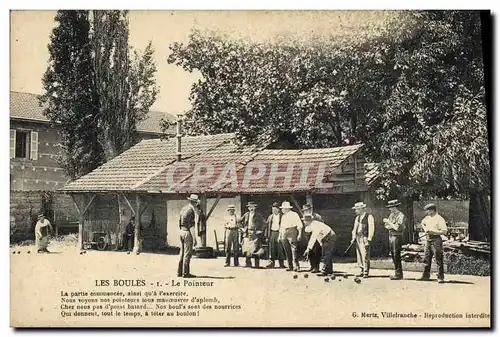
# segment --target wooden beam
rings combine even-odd
[[[293,194],[291,195],[291,199],[294,205],[296,206],[301,217],[303,216],[302,210],[298,202]]]
[[[83,233],[85,217],[85,213],[82,211],[80,212],[79,213],[78,232],[78,248],[79,250],[83,250]],[[83,206],[86,202],[86,195],[82,195],[82,201],[81,205]]]
[[[135,211],[130,202],[126,196],[127,195],[123,194],[123,197],[129,207],[131,211],[134,216],[136,215]]]
[[[210,210],[208,212],[205,219],[208,220],[212,213],[215,209],[221,198],[221,194],[219,194],[216,199]]]
[[[87,204],[83,210],[83,215],[85,215],[95,198],[96,196],[96,194],[93,194],[90,200]]]
[[[118,218],[119,220],[117,225],[115,238],[116,246],[115,250],[118,250],[119,248],[120,232],[122,220],[122,209],[120,200],[121,196],[120,194],[116,194],[118,205],[118,210],[119,216]]]
[[[140,202],[141,202],[139,194],[135,194],[136,207],[135,215],[136,215],[135,219],[134,242],[134,246],[133,251],[137,253],[140,249],[139,244],[140,246],[140,241],[139,237],[140,233],[140,206],[141,206]]]
[[[200,196],[200,206],[202,214],[206,217],[207,215],[207,196],[205,193]],[[208,228],[206,228],[205,233],[201,235],[200,239],[201,241],[201,247],[206,247],[206,234],[208,230]]]
[[[148,207],[152,200],[152,197],[149,197],[147,200],[146,204],[145,205],[141,211],[140,210],[139,216],[143,216],[142,215]]]
[[[71,194],[71,197],[74,204],[77,210],[78,214],[82,213],[81,212],[80,208],[75,198],[77,197],[73,194]]]

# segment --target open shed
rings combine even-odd
[[[190,193],[198,193],[201,200],[201,208],[207,218],[207,227],[200,237],[201,246],[212,246],[216,245],[214,231],[222,238],[223,234],[222,220],[228,204],[235,204],[240,215],[246,211],[246,204],[250,199],[259,205],[259,211],[266,217],[270,214],[272,201],[290,201],[298,213],[305,202],[313,204],[314,208],[339,235],[337,252],[342,252],[349,244],[354,214],[351,208],[356,201],[365,201],[375,217],[377,226],[373,251],[374,255],[385,255],[387,251],[387,234],[381,223],[384,206],[373,199],[370,192],[370,184],[376,175],[375,167],[365,164],[362,144],[341,147],[318,149],[290,150],[269,149],[264,146],[240,146],[236,143],[234,134],[216,134],[218,135],[182,137],[182,154],[179,156],[180,140],[170,139],[144,140],[90,173],[66,185],[61,191],[72,195],[80,215],[80,231],[85,232],[89,229],[83,225],[105,220],[110,226],[107,230],[112,232],[116,239],[132,215],[136,215],[136,222],[144,226],[144,250],[179,245],[178,214]]]

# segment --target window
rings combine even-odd
[[[38,160],[38,132],[29,131],[25,130],[10,130],[10,158],[25,158],[34,160]]]
[[[17,131],[16,134],[15,155],[16,158],[27,158],[28,156],[28,148],[29,144],[28,139],[28,132],[22,131]]]

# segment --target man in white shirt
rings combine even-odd
[[[316,243],[320,245],[322,249],[321,261],[323,265],[321,273],[317,274],[319,276],[326,276],[333,273],[333,255],[335,244],[337,237],[334,231],[329,226],[322,222],[315,220],[312,214],[306,214],[303,219],[306,226],[305,230],[311,234],[304,256],[308,256]]]
[[[448,231],[446,223],[443,217],[438,214],[436,205],[431,203],[425,206],[426,215],[422,221],[422,227],[426,235],[426,243],[424,253],[424,261],[425,265],[423,274],[419,281],[426,281],[430,280],[430,273],[433,254],[435,255],[437,266],[438,264],[438,283],[444,283],[443,245],[441,235],[446,235]]]
[[[239,253],[239,236],[240,220],[235,213],[236,208],[235,205],[229,205],[227,209],[227,214],[224,218],[225,240],[226,256],[225,267],[230,267],[230,261],[231,253],[233,253],[234,262],[234,266],[239,266],[239,261],[238,257]]]
[[[283,245],[288,263],[288,267],[287,271],[300,271],[298,256],[297,242],[302,239],[302,231],[303,225],[299,215],[296,212],[292,211],[292,207],[288,201],[284,201],[280,207],[283,214],[281,220],[281,224],[279,238]],[[295,268],[293,267],[293,263],[295,263]]]
[[[370,244],[373,238],[375,228],[374,217],[366,212],[366,205],[362,202],[357,202],[352,209],[354,209],[356,214],[352,235],[351,243],[356,242],[357,262],[362,272],[358,276],[365,278],[369,278],[370,258]]]
[[[272,213],[267,219],[267,233],[269,252],[269,259],[270,261],[266,268],[275,268],[275,261],[278,260],[280,268],[284,268],[284,261],[285,255],[282,244],[279,240],[279,235],[281,219],[281,214],[278,203],[274,202],[272,205]]]
[[[320,273],[320,264],[322,255],[322,251],[321,246],[317,241],[309,252],[308,259],[310,263],[310,267],[311,267],[309,271],[312,273]],[[318,221],[323,222],[322,218],[319,214],[314,212],[312,205],[308,204],[302,205],[302,213],[304,216],[308,215],[312,215],[313,219]],[[309,241],[311,233],[310,230],[306,227],[305,229],[307,241],[308,239]]]

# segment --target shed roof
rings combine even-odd
[[[336,168],[362,148],[363,144],[340,147],[321,149],[291,150],[274,150],[256,146],[239,146],[234,140],[234,133],[203,136],[188,136],[182,138],[182,162],[176,162],[176,138],[144,140],[92,172],[66,185],[61,191],[80,193],[86,192],[127,191],[174,194],[180,193],[222,192],[227,193],[285,193],[315,190],[316,177],[325,178]],[[291,174],[288,180],[283,177],[272,178],[289,168]]]
[[[14,119],[37,122],[44,123],[50,123],[50,120],[43,114],[44,108],[39,101],[39,95],[21,92],[11,91],[10,96],[10,118]],[[139,132],[161,134],[162,132],[160,125],[161,118],[162,119],[173,121],[175,120],[175,116],[168,113],[156,111],[149,111],[147,117],[138,124],[137,129]]]

